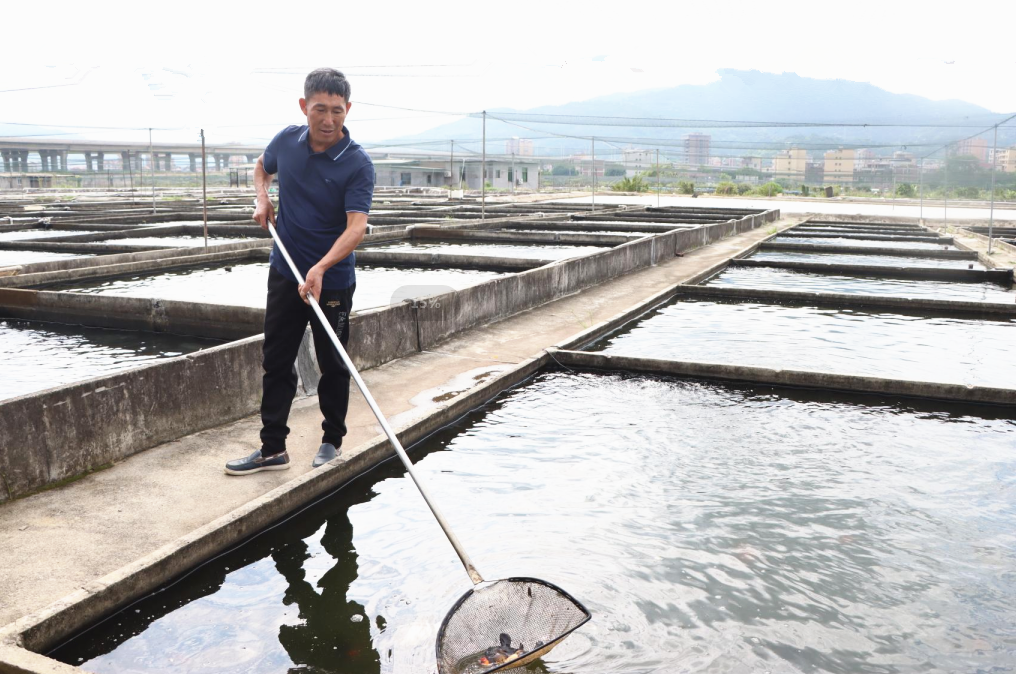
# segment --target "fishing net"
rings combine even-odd
[[[590,619],[590,612],[575,599],[553,584],[533,578],[509,578],[466,593],[449,612],[441,626],[437,638],[437,661],[439,674],[484,674],[526,665],[547,653],[573,631]]]

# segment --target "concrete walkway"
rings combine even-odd
[[[296,401],[290,421],[292,469],[240,478],[223,475],[224,461],[248,454],[258,446],[259,418],[251,417],[144,451],[122,462],[73,483],[0,506],[0,626],[35,611],[114,570],[215,519],[307,471],[320,439],[320,417],[316,396]],[[772,225],[719,242],[666,263],[575,294],[490,325],[472,330],[444,343],[439,349],[413,355],[365,372],[363,377],[385,413],[400,423],[424,414],[434,403],[473,386],[490,373],[505,368],[617,314],[672,285],[686,281],[771,235]],[[351,398],[346,446],[351,448],[380,434],[380,430],[358,391]],[[774,223],[780,230],[795,225],[804,218],[796,217]]]

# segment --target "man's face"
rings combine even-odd
[[[338,142],[345,118],[351,106],[342,96],[320,92],[314,94],[308,99],[300,99],[301,109],[306,116],[312,144],[328,148]]]

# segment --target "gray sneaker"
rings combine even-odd
[[[246,475],[268,470],[285,470],[289,468],[290,460],[286,451],[266,458],[262,457],[260,448],[245,458],[228,461],[225,467],[225,473],[229,475]]]
[[[312,463],[312,467],[315,468],[319,467],[336,458],[337,454],[337,451],[335,446],[329,443],[323,443],[320,447]]]

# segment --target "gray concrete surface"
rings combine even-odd
[[[837,308],[864,307],[892,309],[912,313],[952,316],[960,315],[989,317],[1003,320],[1016,316],[1016,304],[885,296],[842,293],[810,292],[715,286],[683,286],[675,294],[691,297],[707,297],[743,300],[758,300],[776,303],[801,303]]]
[[[85,589],[98,590],[110,584],[95,580],[139,559],[138,568],[154,565],[141,559],[221,517],[219,543],[238,540],[228,526],[230,513],[292,481],[304,479],[320,438],[320,415],[315,397],[297,401],[291,419],[292,469],[237,479],[222,475],[222,463],[255,449],[260,423],[255,416],[155,447],[65,486],[0,505],[0,596],[11,598],[0,605],[0,624],[42,611],[18,624],[26,629],[67,608]],[[473,391],[478,382],[530,360],[544,348],[565,341],[640,302],[713,271],[771,234],[768,227],[756,229],[598,285],[573,293],[498,322],[482,324],[424,350],[365,371],[363,376],[384,411],[398,424],[412,423],[432,412],[449,393]],[[352,448],[375,441],[379,428],[360,397],[352,396],[345,447]],[[295,493],[280,499],[279,505],[291,508],[308,496]],[[120,583],[120,597],[145,590]],[[78,593],[48,610],[44,608],[69,593]],[[23,564],[24,559],[47,559],[47,564]],[[778,222],[781,229],[800,220]],[[57,630],[37,641],[42,643],[53,637]],[[190,538],[180,541],[176,547],[187,546]]]
[[[874,255],[955,259],[977,259],[977,255],[968,251],[958,250],[946,250],[906,248],[847,246],[782,242],[767,242],[762,245],[762,249],[779,251],[796,252]]]
[[[993,269],[988,270],[936,268],[930,267],[899,267],[872,265],[858,265],[776,260],[748,259],[731,260],[730,267],[772,268],[829,274],[840,274],[886,278],[925,280],[978,282],[992,282],[1011,287],[1013,280],[1012,270]]]
[[[551,350],[552,355],[561,365],[588,368],[619,370],[736,381],[762,384],[820,389],[858,393],[867,393],[997,405],[1016,406],[1016,389],[1009,389],[918,381],[901,380],[810,371],[766,368],[722,363],[690,362],[621,356],[579,351]]]

